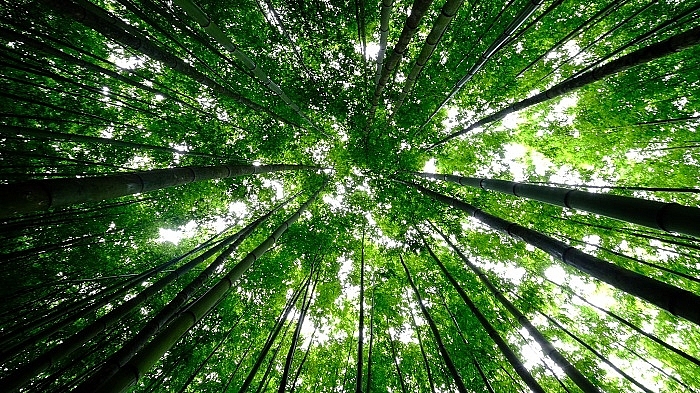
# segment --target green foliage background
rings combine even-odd
[[[0,274],[0,331],[29,337],[49,325],[23,330],[29,322],[81,299],[100,296],[108,287],[193,248],[223,228],[236,231],[297,191],[301,196],[251,234],[227,262],[226,271],[262,241],[329,178],[321,197],[244,276],[234,291],[184,337],[132,391],[237,392],[291,294],[309,276],[313,261],[319,261],[319,281],[293,362],[300,372],[293,391],[330,392],[354,390],[359,309],[360,255],[365,252],[364,384],[373,392],[401,391],[400,369],[406,391],[430,391],[429,369],[437,392],[456,390],[398,260],[403,255],[465,384],[473,391],[486,391],[477,362],[495,392],[528,391],[424,249],[416,227],[426,232],[428,220],[438,225],[592,382],[607,392],[639,391],[633,380],[654,392],[700,391],[698,366],[634,331],[611,313],[695,357],[700,356],[699,327],[592,279],[397,182],[434,161],[438,173],[564,184],[605,192],[698,206],[698,122],[700,118],[700,45],[623,72],[474,131],[429,150],[429,145],[497,110],[552,86],[613,53],[613,58],[700,25],[697,2],[617,0],[611,10],[554,48],[556,43],[608,6],[575,0],[545,1],[512,37],[429,123],[429,116],[529,0],[464,2],[402,107],[394,114],[392,108],[443,4],[434,1],[390,81],[374,117],[369,117],[377,61],[363,55],[362,36],[372,49],[379,43],[380,2],[299,1],[291,0],[197,1],[199,8],[302,109],[305,120],[269,90],[173,3],[147,0],[92,1],[219,85],[265,109],[253,108],[106,36],[69,16],[60,8],[68,4],[86,5],[87,0],[68,2],[3,1],[0,10],[0,176],[3,183],[192,165],[281,163],[315,165],[322,170],[267,174],[195,183],[100,203],[5,220],[0,228],[2,259]],[[481,209],[560,239],[619,265],[697,293],[699,282],[672,273],[698,277],[698,239],[663,233],[603,217],[485,191],[427,181],[430,188],[472,203]],[[548,359],[438,235],[428,236],[429,244],[546,391],[578,391],[576,386]],[[119,348],[199,272],[200,268],[182,277],[121,322],[32,380],[25,391],[57,392],[76,387],[93,367]],[[2,364],[3,377],[125,301],[120,298],[81,317]],[[296,319],[288,319],[291,325],[273,346],[281,348],[278,357],[267,356],[252,388],[276,390]],[[412,2],[396,0],[391,13],[387,57],[400,34]],[[72,140],[70,134],[137,143],[140,148]],[[177,243],[158,241],[162,229],[182,230],[196,228]],[[674,193],[615,187],[677,188]],[[372,316],[372,358],[367,357]],[[177,154],[145,145],[188,151]],[[129,290],[128,298],[153,282]],[[607,359],[628,376],[614,370],[601,359]],[[421,336],[428,370],[417,338]],[[50,131],[41,137],[27,130]],[[223,344],[203,363],[224,336]],[[663,266],[662,271],[638,260]]]

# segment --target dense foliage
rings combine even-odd
[[[596,214],[414,175],[421,171],[550,185],[699,207],[697,126],[700,122],[700,2],[617,0],[595,4],[576,0],[440,1],[352,1],[244,0],[232,2],[173,0],[4,1],[0,7],[0,175],[2,200],[31,198],[17,191],[24,182],[55,178],[65,192],[82,193],[71,179],[185,166],[296,164],[313,168],[199,181],[109,199],[21,214],[0,214],[0,355],[2,384],[23,391],[51,392],[119,390],[120,377],[137,392],[306,391],[310,392],[517,391],[589,391],[574,373],[604,392],[700,392],[700,325],[675,314],[674,298],[663,308],[597,279],[466,212],[432,197],[422,186],[568,244],[591,255],[694,296],[700,292],[700,241],[695,236],[650,228]],[[573,366],[567,372],[523,324],[529,322]],[[547,97],[532,105],[516,105],[545,91]],[[172,346],[164,344],[177,324],[183,325]],[[487,118],[514,104],[518,110],[503,117]],[[209,297],[213,300],[201,315],[193,311]],[[575,89],[561,89],[570,80],[579,81]]]

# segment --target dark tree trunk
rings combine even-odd
[[[34,211],[41,211],[80,203],[93,202],[146,192],[199,181],[226,178],[250,174],[255,174],[279,171],[317,169],[313,167],[300,165],[267,165],[263,166],[245,165],[219,165],[215,166],[203,166],[179,167],[138,172],[113,174],[84,178],[74,178],[35,180],[26,182],[0,185],[0,205],[5,207],[0,213],[0,219],[16,214],[21,214]]]
[[[372,372],[372,357],[374,338],[374,307],[375,305],[374,286],[372,292],[372,297],[370,315],[370,336],[368,356],[367,365],[367,376],[366,387],[365,391],[368,393],[372,392],[371,388]]]
[[[574,365],[570,363],[530,321],[527,317],[510,302],[491,282],[483,271],[475,265],[437,228],[433,224],[433,228],[437,231],[460,258],[488,289],[491,293],[527,331],[534,339],[542,349],[543,353],[551,358],[582,391],[588,393],[600,393],[600,390],[591,383]],[[424,237],[423,240],[426,248],[437,264],[442,264],[429,246]]]
[[[593,347],[571,332],[548,315],[538,310],[538,312],[557,328],[565,333],[596,356],[598,358],[633,384],[642,390],[647,393],[654,393],[654,392],[616,366],[608,359],[599,352],[594,349]]]
[[[316,273],[316,277],[311,288],[307,285],[303,298],[301,310],[299,316],[286,358],[284,368],[278,389],[278,393],[284,393],[287,389],[289,374],[291,370],[295,351],[297,346],[302,327],[318,282],[318,273],[321,271],[315,271],[313,265],[310,273],[312,276]],[[320,269],[320,262],[316,267],[316,269]]]
[[[359,313],[359,316],[357,358],[357,364],[355,384],[355,393],[362,393],[362,379],[363,373],[362,369],[363,365],[364,317],[364,267],[365,263],[364,242],[364,238],[365,234],[363,229],[361,254],[360,275]]]
[[[433,334],[435,341],[444,361],[450,372],[459,392],[462,393],[467,393],[466,387],[454,364],[450,355],[445,347],[438,329],[433,319],[428,310],[423,303],[422,298],[411,276],[407,266],[400,254],[399,257],[408,279],[410,285],[415,295],[421,310]]]
[[[432,0],[414,0],[410,14],[407,18],[399,38],[393,49],[391,54],[387,59],[381,71],[381,75],[377,83],[371,104],[368,126],[373,118],[381,96],[391,75],[400,63],[412,38],[415,34],[422,19],[432,3]]]
[[[515,17],[501,34],[486,50],[475,64],[471,68],[464,77],[461,78],[454,86],[447,97],[442,101],[429,117],[425,124],[427,124],[444,106],[448,102],[455,96],[468,81],[472,79],[475,74],[494,56],[494,54],[504,47],[507,40],[537,9],[542,4],[542,0],[530,0]]]
[[[560,83],[545,91],[511,105],[479,120],[471,125],[448,136],[431,145],[428,149],[434,148],[456,137],[464,134],[476,128],[502,119],[509,114],[548,100],[564,95],[577,89],[633,67],[674,53],[696,45],[700,40],[700,27],[695,27],[685,32],[678,34],[660,42],[641,48],[608,63]]]
[[[493,229],[503,232],[515,238],[520,239],[544,251],[559,260],[585,273],[632,295],[645,300],[671,313],[682,317],[700,326],[700,296],[683,289],[662,282],[610,263],[588,254],[557,240],[538,232],[492,215],[462,201],[437,193],[417,184],[398,181],[422,192],[431,198],[468,213],[475,218]]]
[[[594,193],[572,189],[529,184],[495,179],[464,177],[452,175],[423,173],[414,173],[420,177],[447,181],[475,188],[490,190],[536,200],[561,207],[581,210],[656,229],[672,232],[677,232],[693,236],[700,237],[700,208],[680,205],[675,203],[667,203],[632,197],[600,193]]]
[[[396,353],[396,346],[394,343],[394,339],[391,335],[391,332],[387,332],[387,336],[389,337],[389,348],[391,348],[391,357],[394,362],[394,366],[396,367],[396,373],[399,378],[399,383],[401,386],[401,393],[408,393],[408,389],[406,389],[406,382],[404,382],[404,377],[401,371],[401,366],[399,366],[399,361],[398,357]]]
[[[513,352],[505,341],[486,318],[479,310],[464,290],[449,272],[439,259],[435,258],[436,263],[442,272],[480,323],[487,333],[492,339],[515,370],[532,391],[540,393],[545,393],[543,389],[524,366],[515,353]]]
[[[254,261],[258,259],[274,245],[284,233],[316,199],[327,184],[327,180],[296,212],[285,221],[262,243],[247,255],[216,284],[203,295],[194,301],[153,338],[151,342],[136,354],[131,354],[131,360],[126,364],[115,371],[111,378],[108,379],[98,388],[105,392],[121,392],[134,382],[157,362],[161,356],[171,348],[185,333],[208,313],[216,304],[227,296],[230,291],[238,282],[240,278],[252,265]],[[252,381],[248,381],[244,385],[246,389]],[[138,373],[133,372],[138,369]]]

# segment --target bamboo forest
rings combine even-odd
[[[1,0],[0,17],[0,392],[430,392],[599,392],[700,392],[700,135],[700,3],[696,0],[352,0]]]

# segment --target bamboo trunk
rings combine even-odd
[[[544,393],[544,390],[525,367],[517,356],[491,324],[476,306],[464,290],[449,272],[439,259],[435,258],[436,263],[442,272],[480,323],[486,332],[492,339],[511,365],[522,379],[533,392]]]
[[[132,26],[113,16],[103,9],[85,0],[75,0],[80,4],[75,4],[68,2],[55,3],[48,0],[43,0],[46,5],[58,11],[107,37],[116,41],[125,46],[134,49],[174,70],[179,72],[212,89],[216,94],[228,97],[252,109],[266,114],[275,119],[295,127],[299,126],[275,113],[270,109],[252,101],[218,83],[156,43],[154,43]]]
[[[102,392],[123,392],[158,361],[163,354],[179,341],[180,337],[184,334],[211,310],[221,299],[225,298],[240,278],[252,265],[254,261],[258,259],[276,243],[289,226],[293,224],[318,196],[327,183],[327,182],[288,219],[284,222],[262,243],[244,258],[220,281],[202,296],[193,302],[177,317],[173,320],[145,347],[101,386]]]
[[[390,332],[387,332],[388,337],[393,360],[397,373],[401,388],[402,393],[407,393],[408,391],[405,385],[404,377],[401,370],[398,360],[397,353],[394,342],[393,338]]]
[[[431,225],[440,235],[460,258],[479,279],[485,285],[489,291],[528,332],[534,339],[542,349],[543,353],[551,358],[582,391],[588,393],[600,393],[600,390],[587,379],[574,365],[570,363],[534,325],[530,321],[523,313],[519,310],[493,285],[484,272],[475,265],[436,227],[431,222]],[[424,237],[423,240],[426,248],[435,261],[439,264],[439,259],[428,245]]]
[[[106,138],[83,135],[58,132],[26,127],[5,125],[0,126],[0,133],[8,135],[17,135],[30,136],[60,141],[100,144],[122,147],[156,151],[174,154],[197,156],[208,158],[220,159],[220,157],[213,155],[201,153],[183,151],[171,148],[125,141]]]
[[[361,253],[360,276],[359,310],[358,325],[357,367],[356,370],[355,393],[362,393],[362,381],[363,373],[362,369],[363,365],[363,355],[364,333],[364,267],[365,263],[364,242],[365,233],[363,228]]]
[[[602,354],[596,350],[589,344],[585,342],[578,336],[571,332],[548,315],[539,310],[538,313],[544,317],[557,328],[565,333],[573,339],[592,353],[608,366],[620,374],[626,379],[646,393],[655,393],[634,378],[616,366]]]
[[[535,11],[541,4],[543,0],[530,0],[525,6],[515,17],[501,34],[486,50],[475,64],[470,69],[465,76],[460,79],[453,87],[448,95],[431,114],[425,124],[427,124],[461,89],[494,55],[497,52],[503,47],[508,39]]]
[[[495,179],[464,177],[452,175],[423,173],[414,173],[425,178],[448,181],[470,187],[496,191],[517,196],[536,200],[558,206],[585,211],[656,229],[700,237],[700,208],[681,205],[674,203],[667,203],[632,197],[600,193],[594,193],[572,189],[531,184]]]
[[[288,352],[286,357],[285,364],[278,389],[278,393],[284,393],[287,389],[288,381],[294,356],[301,330],[318,282],[318,272],[316,272],[316,278],[314,281],[313,286],[309,293],[309,286],[307,286],[303,297],[302,306],[292,338]],[[314,267],[312,267],[310,275],[314,275]],[[320,265],[315,268],[320,270]]]
[[[302,113],[300,107],[290,99],[278,85],[270,79],[266,73],[249,57],[241,51],[216,23],[213,22],[195,3],[190,0],[174,0],[174,2],[184,10],[186,14],[196,22],[206,33],[227,50],[238,60],[242,63],[249,72],[253,74],[266,89],[282,99],[284,103],[312,126],[315,130],[320,131],[311,120]]]
[[[426,39],[419,55],[407,78],[402,91],[393,109],[392,117],[397,113],[399,109],[403,104],[407,96],[412,90],[422,70],[434,52],[440,40],[465,0],[447,0],[443,6],[440,13],[435,21],[432,29]]]
[[[442,357],[451,374],[459,392],[462,393],[467,393],[466,387],[450,355],[445,347],[438,329],[433,319],[428,310],[425,306],[421,296],[401,255],[399,255],[400,261],[403,267],[411,287],[415,295],[420,308],[434,336],[435,342]]]
[[[421,355],[426,372],[428,380],[432,393],[436,393],[435,384],[427,355],[420,332],[417,325],[413,311],[409,305],[409,310],[411,318],[411,323],[417,338]]]
[[[36,211],[44,211],[54,208],[68,206],[79,203],[94,202],[123,196],[143,193],[197,181],[226,178],[250,174],[255,174],[289,170],[315,169],[314,167],[298,165],[268,165],[264,166],[219,165],[209,166],[179,167],[129,173],[120,173],[84,178],[67,178],[36,180],[18,183],[0,185],[0,206],[5,207],[0,212],[0,219],[13,215]]]
[[[249,231],[250,225],[184,265],[159,280],[135,296],[66,339],[61,343],[18,369],[0,383],[9,391],[19,388],[28,382],[32,378],[77,350],[87,342],[111,326],[119,322],[133,310],[161,290],[168,284],[209,258],[226,246],[243,240]],[[177,258],[161,265],[158,269],[153,269],[129,280],[129,284],[135,284],[182,259]],[[95,303],[90,309],[97,308],[106,304],[124,294],[132,285],[128,285]],[[49,329],[46,333],[42,333],[33,338],[29,343],[38,342],[56,329]],[[83,316],[83,311],[77,316]]]
[[[381,76],[378,80],[372,100],[369,118],[370,122],[373,118],[381,96],[391,75],[400,63],[412,38],[415,34],[422,18],[432,4],[432,0],[414,0],[410,14],[407,18],[399,39],[395,45],[390,56],[386,61],[381,72]]]
[[[678,34],[660,42],[646,46],[596,68],[564,81],[543,92],[508,106],[478,121],[463,129],[453,133],[439,140],[428,148],[430,150],[456,137],[464,134],[476,128],[502,119],[509,114],[516,112],[539,103],[550,100],[576,90],[582,87],[641,64],[649,62],[694,46],[700,41],[700,27],[695,27],[685,32]]]
[[[378,85],[382,72],[383,64],[385,59],[385,55],[388,35],[389,27],[390,15],[392,8],[393,0],[382,0],[380,15],[380,37],[378,55],[377,53],[376,70],[374,84]]]
[[[373,286],[372,297],[370,315],[370,336],[368,356],[367,365],[367,378],[365,391],[368,393],[372,392],[371,388],[372,372],[372,357],[374,337],[374,309],[375,303],[374,288]]]
[[[289,300],[286,306],[278,320],[276,326],[270,333],[263,348],[259,354],[255,362],[243,384],[239,389],[239,393],[245,393],[252,383],[259,369],[281,330],[286,323],[285,331],[283,335],[284,336],[290,324],[286,324],[287,319],[302,292],[308,289],[312,277],[310,275],[301,286],[297,289]]]
[[[85,390],[90,390],[90,387],[96,387],[103,380],[114,374],[122,365],[127,363],[135,353],[145,346],[149,339],[160,331],[167,322],[179,316],[186,304],[206,283],[219,269],[223,267],[225,262],[237,248],[256,228],[270,217],[277,211],[285,206],[292,200],[296,198],[298,194],[291,197],[242,229],[227,239],[216,250],[211,250],[167,276],[142,292],[134,299],[144,296],[146,292],[155,293],[150,289],[158,290],[166,286],[162,281],[170,282],[179,277],[196,265],[203,262],[213,256],[217,252],[223,249],[213,262],[203,270],[156,314],[146,325],[139,329],[138,333],[104,362],[102,367],[87,381],[83,385]]]
[[[684,318],[700,326],[700,296],[685,290],[618,266],[583,252],[562,242],[538,232],[492,215],[462,201],[437,193],[417,184],[399,181],[422,192],[431,198],[468,213],[473,217],[492,228],[524,241],[542,250],[559,260],[585,273],[632,295],[647,301],[673,314]]]

